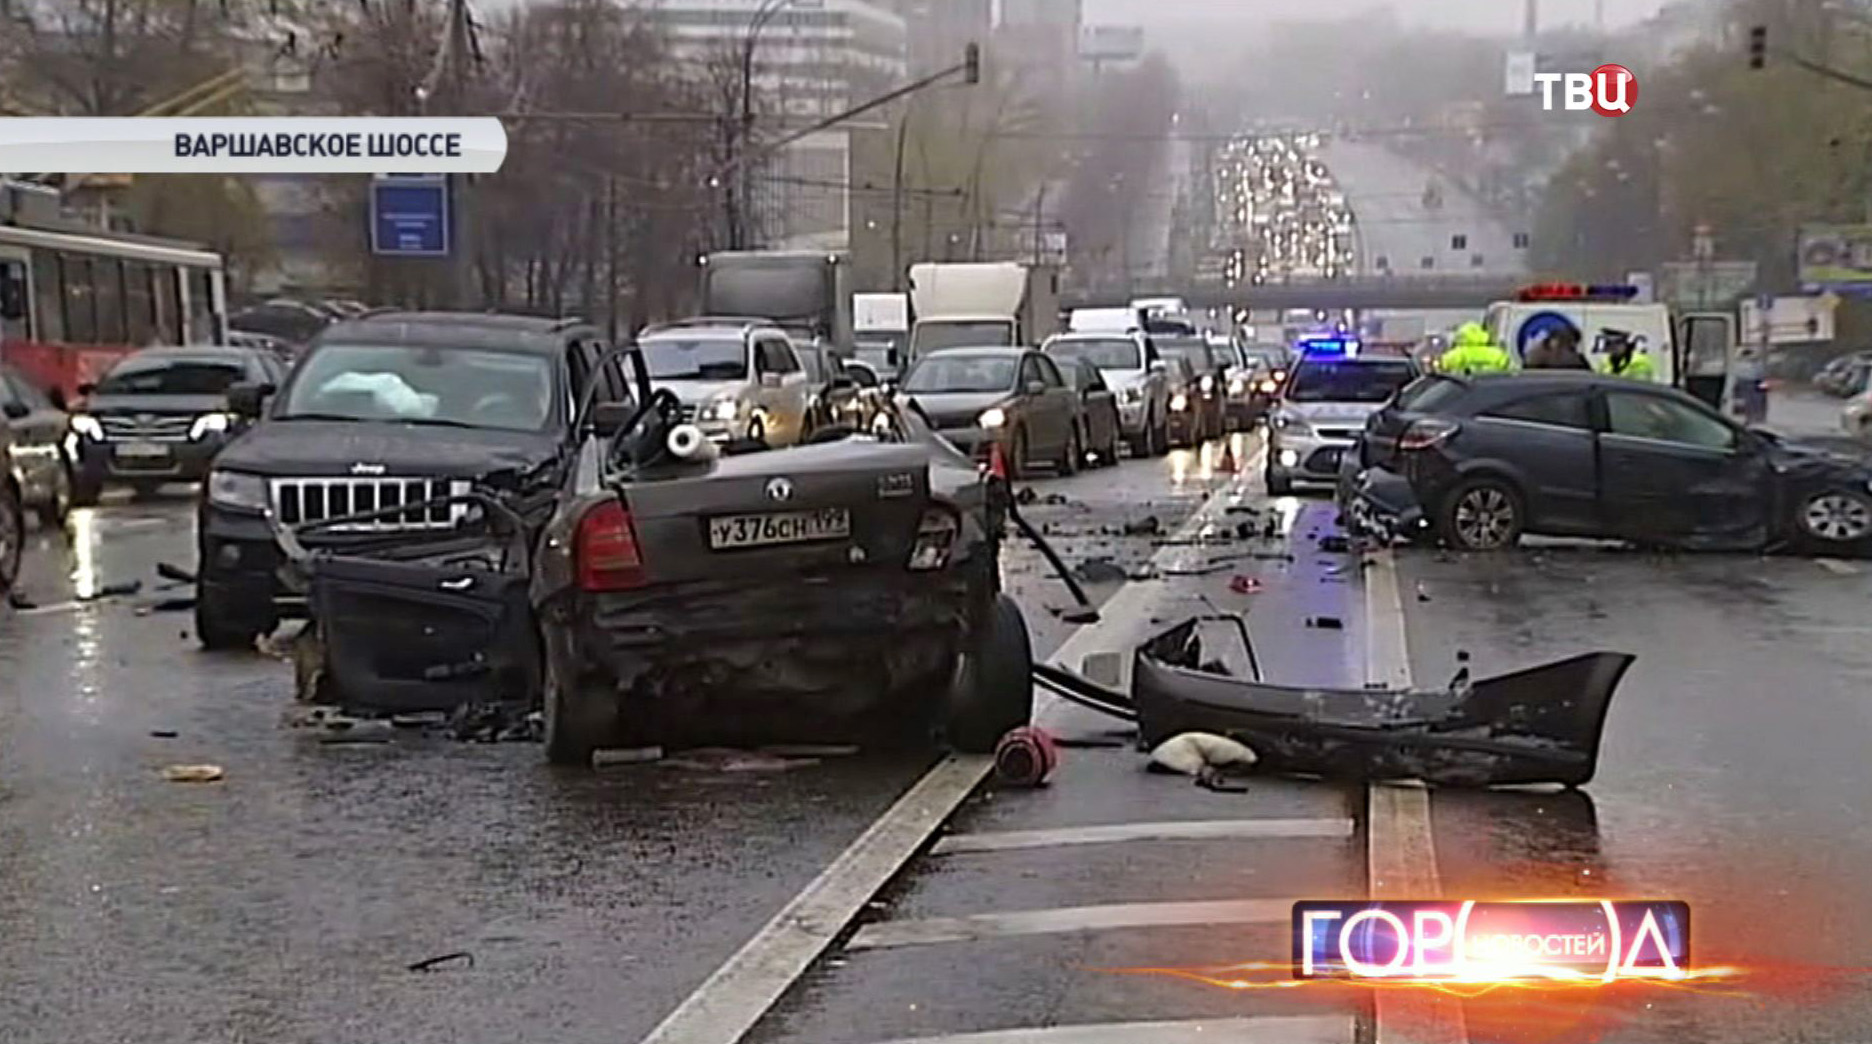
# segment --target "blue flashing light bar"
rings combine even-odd
[[[1298,349],[1303,356],[1327,358],[1344,358],[1358,355],[1360,343],[1357,339],[1346,337],[1309,337],[1298,340]]]
[[[1520,302],[1560,302],[1564,301],[1601,302],[1630,301],[1639,295],[1639,287],[1629,284],[1601,284],[1543,283],[1522,288],[1516,295]]]

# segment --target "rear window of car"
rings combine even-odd
[[[1338,361],[1311,360],[1303,363],[1295,370],[1287,391],[1288,401],[1305,402],[1383,403],[1415,376],[1415,370],[1408,362]]]
[[[1398,397],[1396,404],[1399,409],[1418,412],[1434,412],[1444,408],[1458,399],[1466,388],[1461,382],[1434,375],[1424,377],[1405,387]]]

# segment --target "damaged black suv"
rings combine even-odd
[[[285,617],[304,616],[305,604],[280,575],[284,561],[275,528],[438,500],[489,483],[523,490],[557,488],[571,455],[575,407],[594,380],[601,382],[590,398],[602,402],[624,398],[628,391],[597,329],[579,320],[462,313],[380,313],[332,325],[319,335],[280,388],[242,384],[229,391],[230,406],[258,422],[220,453],[199,500],[196,634],[208,649],[246,648]],[[328,527],[312,539],[336,547],[455,527],[467,507],[457,504]]]

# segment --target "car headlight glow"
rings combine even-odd
[[[226,432],[230,427],[232,418],[226,413],[217,412],[203,415],[198,418],[191,427],[190,434],[190,440],[199,440],[211,433],[217,434]]]
[[[1275,392],[1278,388],[1278,382],[1272,379],[1263,379],[1259,385],[1259,390],[1264,393],[1271,394]]]
[[[1278,429],[1296,434],[1305,434],[1311,429],[1304,418],[1294,413],[1283,412],[1277,414],[1274,418],[1274,425]]]
[[[1171,397],[1171,408],[1175,411],[1183,411],[1188,408],[1189,402],[1187,395],[1180,392]]]
[[[264,511],[268,508],[266,481],[261,476],[248,473],[216,469],[210,473],[207,485],[207,495],[210,503],[218,506],[253,511]]]
[[[999,407],[994,407],[983,412],[978,418],[978,426],[987,429],[995,429],[1006,425],[1007,417],[1005,411]]]
[[[1232,395],[1239,395],[1244,394],[1247,388],[1247,383],[1245,379],[1240,377],[1231,378],[1229,385],[1229,393]]]
[[[86,438],[94,440],[103,440],[104,434],[100,423],[95,417],[88,414],[75,414],[70,419],[70,426],[72,431]]]
[[[743,405],[739,399],[731,397],[716,400],[710,404],[705,414],[708,419],[720,421],[732,421],[738,418],[742,411]]]
[[[1208,393],[1213,391],[1215,386],[1215,381],[1212,375],[1204,375],[1200,380],[1199,385],[1201,392]]]

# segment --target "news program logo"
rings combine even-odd
[[[1554,111],[1556,86],[1563,86],[1562,107],[1568,111],[1592,111],[1604,117],[1617,117],[1631,112],[1638,98],[1639,89],[1635,76],[1625,66],[1607,63],[1588,73],[1536,73],[1532,79],[1540,86],[1543,110]]]
[[[1298,901],[1292,909],[1293,977],[1301,979],[1379,979],[1411,981],[1502,982],[1520,980],[1614,981],[1620,979],[1674,979],[1689,975],[1689,905],[1679,901],[1358,901]]]

